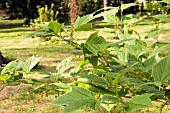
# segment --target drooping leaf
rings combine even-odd
[[[129,72],[133,65],[131,66],[126,69],[121,73],[113,80],[113,84],[117,86],[118,86],[118,84],[125,75],[128,71]]]
[[[53,32],[57,34],[57,32],[58,34],[63,27],[64,27],[64,23],[62,24],[61,24],[56,21],[51,20],[48,25],[48,28],[53,31]]]
[[[157,82],[168,82],[169,79],[170,81],[170,55],[166,57],[161,60],[155,65],[154,65],[152,70],[152,74],[154,78],[154,81]]]
[[[92,23],[86,23],[88,24],[84,24],[79,26],[75,28],[75,31],[84,31],[93,30]]]
[[[111,91],[114,90],[114,89],[111,90],[103,87],[101,86],[92,86],[87,90],[89,90],[96,93],[101,94],[115,94],[115,91]]]
[[[38,58],[33,56],[29,58],[27,60],[21,64],[21,66],[22,70],[26,72],[30,72],[31,70],[32,69],[37,65],[40,59],[41,58]]]
[[[54,88],[60,91],[66,91],[70,89],[71,89],[69,85],[62,83],[51,83],[50,85],[54,86]]]
[[[159,19],[159,22],[170,22],[170,17],[166,16],[168,15],[161,14],[156,15],[152,16],[157,19]]]
[[[71,56],[63,60],[59,63],[57,64],[56,69],[56,73],[59,75],[63,73],[65,71],[70,68],[71,64],[71,60],[73,59],[73,56]]]
[[[92,19],[93,21],[93,14],[89,14],[87,15],[86,15],[82,17],[78,17],[76,21],[75,20],[74,29],[77,29],[79,26],[84,25],[91,21]]]
[[[111,15],[116,15],[118,13],[119,9],[118,7],[111,7],[111,9],[104,12]]]
[[[162,46],[158,48],[156,48],[151,54],[150,52],[149,58],[155,55],[159,55],[157,54],[159,53],[163,50],[168,49],[170,48],[170,44],[167,44]]]
[[[137,95],[135,96],[128,101],[128,107],[126,109],[127,112],[129,113],[133,111],[134,110],[143,109],[144,108],[153,107],[152,102],[151,104],[151,100],[152,99],[148,98],[154,94],[145,93],[147,94]]]
[[[122,11],[128,8],[136,5],[136,3],[129,3],[127,4],[121,4],[121,11]]]
[[[153,38],[157,37],[162,29],[163,28],[156,28],[152,30],[145,36],[145,39],[152,38]]]
[[[102,14],[104,18],[104,22],[106,22],[112,24],[120,24],[121,23],[118,17],[114,15],[113,15],[103,12]]]
[[[102,99],[100,100],[103,101],[108,102],[112,104],[116,104],[119,103],[125,106],[126,108],[128,105],[128,104],[119,98],[114,96],[108,95],[103,95]]]
[[[97,86],[106,86],[106,87],[110,85],[105,79],[95,75],[89,74],[85,74],[81,75],[81,77],[86,78],[92,81],[91,82],[91,83]]]
[[[91,34],[87,40],[84,45],[89,51],[96,55],[97,55],[97,53],[107,48],[110,44],[110,42],[107,42],[103,37],[99,36],[98,37],[98,32],[94,32],[96,33]]]

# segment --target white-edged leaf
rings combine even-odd
[[[70,68],[72,59],[73,59],[73,56],[69,56],[71,57],[68,57],[57,64],[56,68],[56,72],[59,76],[61,74],[65,71]]]
[[[121,9],[123,12],[123,10],[136,5],[136,3],[128,3],[126,4],[121,4]]]
[[[37,65],[40,59],[40,58],[32,56],[33,57],[28,58],[26,61],[21,64],[21,66],[22,70],[26,72],[30,72],[31,70],[32,69]]]
[[[4,74],[8,72],[14,72],[22,68],[20,66],[19,64],[21,63],[16,60],[13,61],[12,61],[9,63],[2,69],[1,74]]]
[[[119,98],[115,96],[109,95],[103,95],[101,101],[108,102],[109,105],[109,103],[112,104],[117,104],[118,103],[124,105],[126,108],[128,105],[128,104]]]
[[[105,108],[107,111],[111,111],[111,109],[116,105],[114,104],[108,104],[102,103],[101,106]]]

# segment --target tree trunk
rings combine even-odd
[[[108,5],[108,0],[103,0],[104,10],[106,10]]]

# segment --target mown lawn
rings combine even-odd
[[[83,53],[69,45],[64,44],[48,45],[37,45],[38,41],[33,43],[32,39],[26,37],[27,34],[35,32],[32,28],[23,25],[23,20],[0,20],[0,50],[3,54],[6,57],[10,60],[18,59],[20,60],[24,60],[34,55],[35,56],[41,57],[41,59],[39,65],[40,69],[49,72],[55,72],[55,67],[57,63],[68,56],[73,55],[79,55]],[[48,103],[52,100],[58,95],[58,92],[46,92],[46,90],[41,90],[37,92],[34,91],[35,86],[29,85],[18,85],[13,89],[9,89],[14,87],[11,86],[10,88],[5,90],[6,92],[7,93],[1,92],[0,93],[0,113],[59,113],[61,112],[61,108],[50,104]],[[161,34],[158,39],[159,40],[166,42],[170,42],[170,23],[163,25],[165,27],[161,32]],[[134,28],[134,30],[135,28],[140,35],[141,33],[141,37],[144,37],[145,35],[152,27],[151,27],[144,25],[139,25]],[[76,34],[76,37],[79,42],[83,42],[92,32],[83,32]],[[104,32],[100,32],[100,34],[109,40],[113,40],[113,34],[106,33]],[[83,111],[81,110],[75,113],[95,113],[91,110],[87,110]],[[7,95],[8,98],[3,98],[2,95]],[[148,42],[158,40],[156,39],[152,40],[148,40]],[[106,113],[103,111],[98,111],[98,113]],[[56,95],[51,95],[51,94],[55,94]],[[158,111],[153,111],[156,112],[160,112]],[[9,91],[13,91],[12,93]]]

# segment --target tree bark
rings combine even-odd
[[[108,0],[103,0],[104,10],[106,10],[108,5]]]

